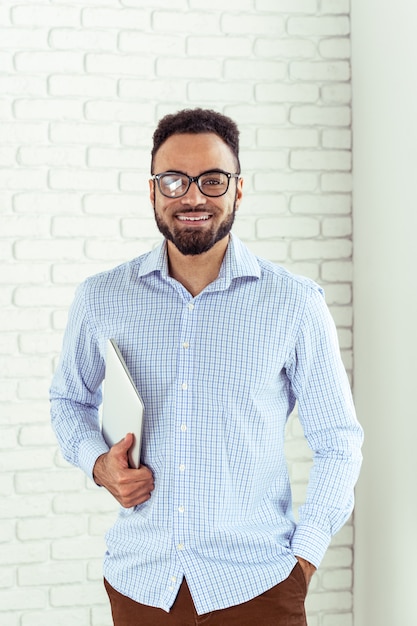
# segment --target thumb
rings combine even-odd
[[[113,446],[113,449],[115,453],[125,456],[132,445],[134,440],[134,437],[132,433],[127,433],[125,437]]]

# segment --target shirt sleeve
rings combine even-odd
[[[313,462],[305,501],[299,511],[299,521],[292,539],[292,549],[295,555],[302,557],[318,567],[329,545],[331,538],[345,523],[353,510],[354,498],[354,486],[357,480],[362,460],[361,450],[363,431],[357,420],[348,379],[341,359],[336,329],[320,289],[312,289],[308,299],[290,365],[287,371],[298,406],[299,417],[307,441],[313,452]]]
[[[63,455],[66,460],[80,468],[92,479],[94,465],[98,457],[109,449],[101,434],[98,409],[101,402],[101,384],[104,377],[105,365],[92,325],[89,320],[85,299],[86,283],[83,283],[77,290],[69,315],[68,323],[64,336],[60,359],[52,381],[50,392],[52,426],[54,430]]]

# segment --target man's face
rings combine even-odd
[[[178,198],[168,198],[161,194],[156,181],[150,179],[150,196],[154,209],[157,226],[166,239],[174,244],[183,255],[196,255],[208,251],[219,241],[227,237],[231,229],[242,195],[242,179],[231,178],[227,192],[219,197],[210,197],[203,194],[195,182],[191,184],[186,194]],[[154,174],[173,171],[183,173],[189,176],[197,176],[207,171],[220,169],[232,173],[236,173],[236,161],[231,150],[215,133],[206,133],[202,134],[179,134],[170,136],[160,147],[154,158]]]

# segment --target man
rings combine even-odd
[[[237,127],[232,120],[216,112],[198,109],[182,111],[162,118],[154,134],[150,197],[164,241],[158,249],[85,281],[78,290],[70,315],[59,365],[51,389],[53,425],[65,457],[110,491],[122,506],[118,519],[108,534],[104,574],[115,626],[150,625],[247,625],[306,626],[304,603],[308,585],[334,534],[348,518],[353,508],[353,491],[361,461],[362,430],[357,422],[347,379],[340,358],[335,329],[318,286],[252,254],[230,231],[242,198]],[[117,340],[146,406],[141,468],[128,468],[127,453],[133,441],[131,433],[109,450],[101,436],[97,414],[105,368],[105,343],[111,336]],[[315,456],[306,498],[296,524],[292,515],[290,486],[283,449],[285,424],[297,400],[302,427]]]

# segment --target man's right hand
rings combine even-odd
[[[125,438],[115,445],[106,453],[99,456],[94,466],[93,473],[94,480],[97,484],[106,488],[116,499],[123,507],[128,508],[141,504],[150,499],[154,486],[154,481],[152,473],[146,466],[142,466],[138,469],[133,469],[128,466],[128,451],[133,443],[133,434],[128,433]]]

